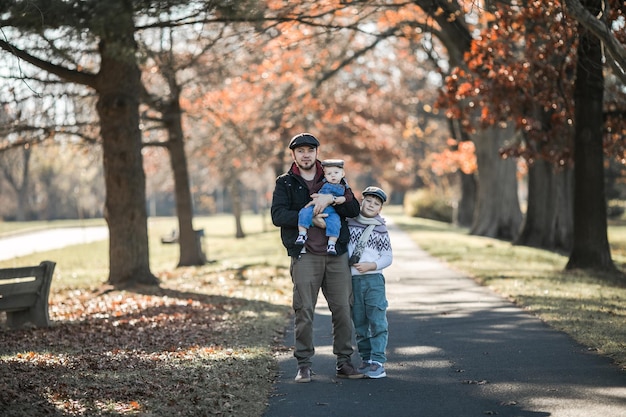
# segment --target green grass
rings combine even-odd
[[[424,250],[498,293],[538,316],[549,325],[568,334],[584,346],[612,358],[621,369],[626,369],[626,275],[620,278],[582,271],[563,271],[569,257],[555,253],[534,248],[513,245],[509,242],[469,235],[467,230],[443,223],[404,216],[400,207],[388,207],[383,214],[409,233],[413,240]],[[613,225],[609,228],[609,238],[615,263],[622,268],[626,263],[626,227]]]
[[[268,216],[254,215],[245,215],[242,219],[242,227],[246,235],[244,239],[235,239],[235,224],[233,215],[223,215],[194,218],[194,230],[204,229],[205,235],[202,240],[205,253],[210,261],[215,261],[204,267],[208,272],[226,268],[238,270],[257,265],[275,265],[288,266],[288,259],[277,232]],[[0,268],[5,268],[39,264],[43,259],[54,260],[57,264],[52,289],[85,288],[93,289],[105,283],[108,277],[109,260],[108,255],[108,241],[99,241],[20,257],[0,262]],[[177,229],[177,219],[169,217],[165,218],[156,217],[148,220],[151,271],[158,276],[166,276],[178,265],[179,249],[178,244],[161,244],[161,237],[170,233],[173,229]],[[106,226],[103,219],[93,219],[88,221],[69,221],[35,222],[29,227],[27,222],[10,223],[0,222],[1,229],[7,234],[58,227],[89,226]]]

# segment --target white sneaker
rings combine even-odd
[[[379,362],[375,361],[371,361],[369,370],[364,374],[369,378],[377,379],[386,377],[386,374],[384,366]]]

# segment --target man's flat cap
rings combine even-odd
[[[292,138],[289,144],[289,148],[293,150],[294,149],[301,146],[309,146],[317,148],[320,144],[316,137],[309,133],[300,133]]]

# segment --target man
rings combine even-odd
[[[273,224],[281,228],[281,240],[291,258],[290,270],[293,284],[293,297],[292,304],[295,314],[295,357],[299,366],[295,382],[310,382],[312,359],[314,354],[313,323],[316,302],[321,288],[327,301],[332,315],[333,337],[333,352],[336,356],[336,377],[356,379],[364,377],[351,365],[352,345],[352,327],[350,301],[352,296],[351,275],[348,264],[347,245],[350,237],[345,217],[356,217],[360,210],[359,204],[347,183],[344,196],[339,197],[317,193],[323,184],[324,173],[318,155],[319,141],[310,133],[301,133],[292,138],[289,145],[294,160],[289,171],[277,178],[272,200],[271,213]],[[337,255],[328,255],[323,209],[332,204],[341,218],[340,234],[335,247]],[[298,211],[309,203],[314,206],[314,219],[304,246],[295,244],[298,235]]]

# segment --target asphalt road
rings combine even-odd
[[[91,242],[101,240],[108,239],[108,228],[104,226],[95,227],[91,226],[89,227],[74,227],[51,229],[12,235],[0,238],[0,260],[6,260],[38,252],[61,248],[66,246]]]
[[[356,416],[361,417],[477,417],[488,415],[520,417],[626,417],[626,372],[620,370],[607,359],[589,351],[564,334],[551,329],[538,319],[470,279],[450,269],[421,250],[406,235],[391,226],[391,238],[395,261],[385,272],[389,304],[388,316],[390,328],[386,379],[336,380],[334,370],[335,360],[332,354],[330,314],[323,300],[318,306],[315,321],[316,352],[312,369],[316,374],[311,383],[295,383],[296,362],[292,355],[293,335],[291,325],[285,337],[285,351],[279,355],[279,377],[269,401],[266,417]],[[353,362],[357,366],[360,361],[355,355]]]

